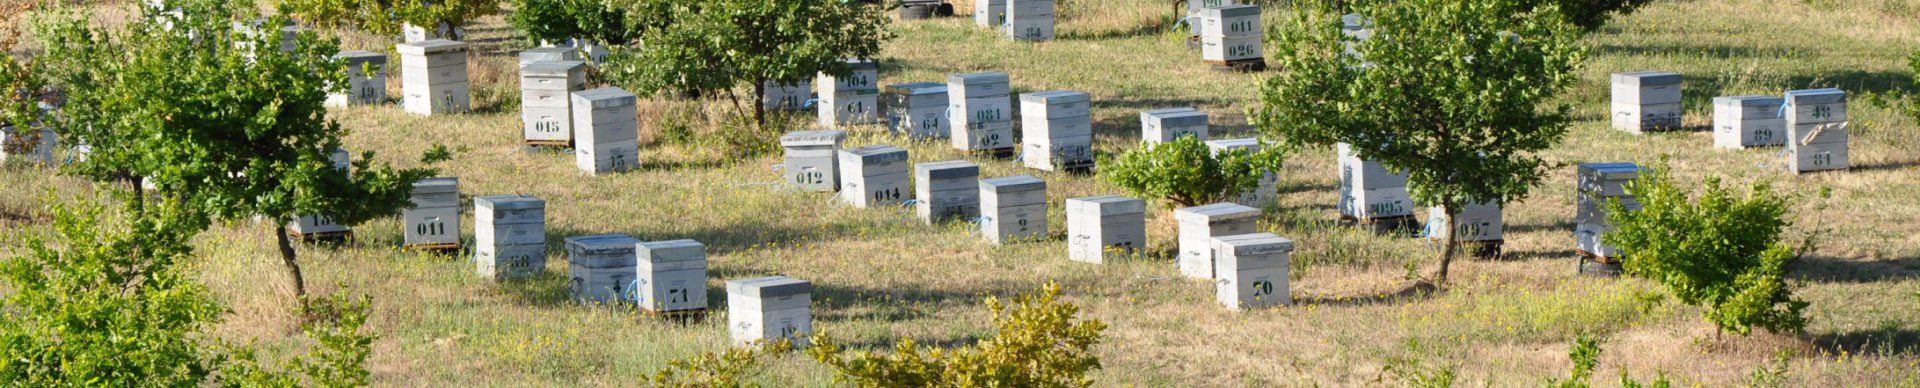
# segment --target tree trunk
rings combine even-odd
[[[757,79],[753,87],[754,93],[753,97],[754,101],[754,116],[755,122],[759,129],[765,130],[766,124],[766,111],[765,100],[766,90],[765,85],[766,81],[763,79]]]
[[[1440,265],[1436,277],[1436,286],[1444,287],[1447,282],[1449,267],[1458,245],[1455,230],[1460,206],[1443,206],[1446,216],[1445,227],[1443,231],[1443,249],[1440,255]]]
[[[298,299],[304,303],[306,294],[302,272],[297,260],[295,251],[288,236],[283,229],[287,221],[281,220],[268,225],[270,232],[276,236],[281,257],[291,276]]]

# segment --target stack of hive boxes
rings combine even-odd
[[[873,145],[839,152],[840,186],[839,196],[844,201],[857,207],[866,208],[898,204],[911,197],[909,184],[910,163],[907,150],[889,145]]]
[[[1260,207],[1265,203],[1276,199],[1278,192],[1277,186],[1278,178],[1277,171],[1264,171],[1258,181],[1256,187],[1235,196],[1233,202],[1252,207]],[[1257,153],[1262,151],[1264,143],[1256,138],[1241,138],[1237,139],[1230,139],[1210,140],[1205,142],[1213,154],[1217,156],[1221,153],[1236,150],[1241,150],[1248,153]]]
[[[1392,173],[1379,163],[1371,160],[1362,160],[1349,144],[1338,144],[1338,163],[1341,170],[1341,195],[1338,206],[1344,221],[1361,225],[1370,225],[1375,232],[1385,232],[1406,226],[1413,216],[1413,205],[1407,187],[1408,179],[1406,173]]]
[[[402,75],[403,105],[406,112],[421,115],[468,112],[470,108],[470,86],[467,71],[468,46],[464,43],[446,40],[428,40],[414,43],[403,43],[395,46],[402,59]]]
[[[929,139],[944,138],[949,135],[947,112],[949,101],[946,84],[928,82],[891,85],[887,87],[884,94],[888,125],[893,132],[906,135],[912,139]]]
[[[1027,175],[986,179],[979,181],[980,207],[982,214],[981,230],[985,238],[997,245],[1014,241],[1042,237],[1047,234],[1046,197],[1046,185],[1044,181]]]
[[[827,128],[839,128],[845,125],[870,124],[878,122],[880,106],[878,84],[878,67],[876,63],[866,60],[848,60],[847,63],[852,69],[851,75],[844,77],[837,77],[823,73],[819,74],[816,79],[818,99],[819,126]]]
[[[49,128],[41,128],[36,137],[32,129],[22,130],[10,125],[0,127],[0,162],[25,161],[46,165],[52,165],[56,162],[55,151],[58,145],[56,132]],[[82,150],[75,149],[76,154]],[[78,156],[84,157],[84,153]]]
[[[544,60],[527,64],[521,67],[523,142],[528,145],[566,146],[571,144],[573,128],[570,93],[586,89],[586,64],[579,61],[550,61]]]
[[[606,87],[571,93],[571,108],[576,164],[579,170],[590,175],[629,170],[638,164],[636,96],[617,87]]]
[[[637,275],[632,288],[636,302],[641,309],[654,314],[671,314],[701,312],[707,308],[706,270],[707,262],[703,244],[693,240],[656,241],[636,243]]]
[[[824,131],[803,131],[793,132],[783,135],[780,140],[784,151],[783,172],[785,185],[804,191],[821,192],[834,191],[839,188],[838,180],[837,153],[846,136],[844,131],[828,130]]]
[[[1193,108],[1182,107],[1151,110],[1141,112],[1142,134],[1143,141],[1149,144],[1154,144],[1172,141],[1180,137],[1191,136],[1201,141],[1207,141],[1209,137],[1209,117],[1206,113]]]
[[[1070,91],[1048,91],[1021,94],[1022,123],[1024,130],[1025,146],[1021,154],[1024,166],[1049,171],[1065,171],[1088,170],[1094,167],[1090,110],[1090,97],[1085,93]]]
[[[1210,240],[1217,268],[1216,300],[1230,310],[1237,311],[1287,305],[1292,303],[1289,282],[1290,254],[1295,248],[1291,240],[1268,233],[1253,233],[1238,235],[1217,237]]]
[[[1068,251],[1070,260],[1098,264],[1103,263],[1108,259],[1119,259],[1135,256],[1146,247],[1145,218],[1146,206],[1144,201],[1129,197],[1106,195],[1068,199],[1065,206],[1068,228]]]
[[[1008,74],[995,72],[981,72],[951,75],[948,79],[949,103],[948,115],[951,128],[951,145],[956,149],[989,153],[1002,156],[1011,155],[1014,147],[1012,104]]]
[[[1232,203],[1218,203],[1207,205],[1177,209],[1175,215],[1178,226],[1178,250],[1177,265],[1183,275],[1195,278],[1212,279],[1217,276],[1211,239],[1218,237],[1255,233],[1260,213],[1259,209]]]
[[[931,224],[935,224],[955,220],[971,220],[980,216],[979,167],[974,163],[962,160],[954,160],[914,164],[916,209],[921,219]]]
[[[984,27],[996,28],[1007,25],[1007,21],[1006,14],[1008,10],[1007,0],[974,0],[973,17],[977,26]]]
[[[421,180],[413,185],[411,201],[413,206],[402,211],[404,232],[403,247],[410,249],[451,249],[459,247],[460,225],[458,179],[453,177],[441,177]]]
[[[1483,203],[1469,204],[1462,207],[1453,231],[1453,236],[1457,241],[1477,244],[1476,256],[1486,258],[1499,257],[1503,241],[1503,210],[1497,202],[1489,201]],[[1429,210],[1426,235],[1435,242],[1441,241],[1447,224],[1446,208],[1442,206],[1433,206]]]
[[[1847,169],[1849,165],[1848,153],[1849,137],[1846,93],[1839,89],[1792,90],[1786,93],[1783,112],[1786,117],[1787,139],[1787,151],[1792,154],[1790,167],[1794,173]]]
[[[1008,36],[1014,40],[1037,41],[1053,40],[1055,29],[1055,13],[1054,0],[1007,0],[1008,9],[1005,16],[1008,21]]]
[[[813,100],[813,94],[810,86],[803,82],[786,82],[767,80],[763,86],[765,94],[762,101],[768,109],[792,111],[800,111],[807,108],[807,104]]]
[[[543,61],[582,61],[577,49],[565,47],[540,47],[538,48],[533,48],[523,51],[518,54],[518,66],[523,68],[533,63]]]
[[[1265,69],[1261,22],[1261,8],[1256,5],[1226,5],[1216,8],[1204,8],[1200,10],[1201,38],[1203,61],[1218,70],[1247,70],[1256,71]]]
[[[329,240],[342,239],[351,235],[351,228],[338,222],[329,216],[321,215],[301,215],[286,225],[288,236],[301,240]],[[329,159],[335,169],[350,174],[350,153],[344,149],[333,149],[329,154]]]
[[[1714,110],[1713,120],[1714,128],[1714,145],[1719,148],[1740,149],[1748,147],[1783,145],[1786,139],[1784,126],[1786,121],[1779,113],[1784,100],[1780,97],[1766,96],[1734,96],[1713,98]]]
[[[631,282],[636,275],[636,249],[639,241],[622,234],[609,234],[569,237],[564,242],[569,257],[570,279],[570,295],[575,301],[583,303],[615,303],[621,300],[621,293]]]
[[[352,105],[372,105],[382,103],[386,97],[386,75],[385,70],[388,60],[385,54],[362,51],[343,51],[335,56],[346,64],[347,84],[345,90],[338,92],[329,92],[325,106],[340,107]]]
[[[1207,8],[1217,8],[1225,6],[1237,4],[1234,0],[1191,0],[1187,2],[1187,12],[1186,21],[1189,27],[1191,42],[1197,42],[1198,37],[1202,34],[1201,11]]]
[[[1682,121],[1682,77],[1679,73],[1652,71],[1614,73],[1611,78],[1611,127],[1637,134],[1647,131],[1678,129]]]
[[[1628,194],[1625,188],[1626,184],[1636,179],[1643,170],[1633,163],[1584,163],[1577,166],[1576,228],[1575,232],[1577,252],[1581,258],[1580,268],[1582,272],[1618,273],[1620,253],[1614,248],[1603,243],[1601,237],[1612,228],[1607,219],[1606,205],[1609,199],[1618,199],[1627,211],[1636,211],[1641,207],[1633,196]]]
[[[531,278],[544,272],[546,259],[545,220],[545,202],[537,197],[519,195],[504,196],[487,196],[474,199],[476,231],[476,246],[474,252],[476,271],[481,277],[496,281]]]
[[[749,345],[759,341],[787,341],[802,346],[811,332],[811,313],[810,306],[812,287],[809,282],[782,276],[727,281],[729,324],[729,331],[736,345]]]

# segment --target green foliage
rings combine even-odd
[[[1557,5],[1561,10],[1566,22],[1589,32],[1597,30],[1602,27],[1613,17],[1617,15],[1622,16],[1629,14],[1648,4],[1654,0],[1532,0],[1532,5],[1537,7],[1549,4]]]
[[[331,27],[352,27],[383,35],[396,35],[402,32],[403,23],[430,28],[441,27],[459,27],[479,18],[496,14],[500,11],[498,0],[281,0],[282,14],[293,15],[308,23]],[[464,40],[457,33],[448,39]]]
[[[518,0],[514,12],[509,14],[508,21],[515,27],[526,32],[528,39],[534,41],[560,42],[572,38],[582,38],[598,43],[613,45],[623,45],[639,38],[645,31],[637,22],[638,18],[628,17],[629,6],[644,10],[661,7],[650,3],[666,3],[662,0]],[[635,2],[630,5],[624,2]]]
[[[1569,358],[1573,365],[1567,380],[1548,379],[1545,386],[1556,388],[1582,388],[1591,387],[1592,373],[1597,369],[1599,357],[1602,351],[1600,347],[1601,339],[1595,336],[1583,334],[1575,339],[1569,348]],[[1620,374],[1618,384],[1622,387],[1648,387],[1665,388],[1670,387],[1671,383],[1663,373],[1648,383],[1642,383],[1632,379],[1630,375],[1623,370]]]
[[[1260,178],[1265,172],[1279,171],[1283,159],[1280,151],[1270,146],[1256,153],[1241,149],[1223,151],[1217,154],[1196,137],[1184,136],[1169,142],[1143,145],[1102,163],[1103,169],[1102,175],[1110,182],[1138,196],[1163,198],[1183,207],[1211,203],[1257,187]]]
[[[1458,371],[1456,366],[1430,367],[1413,358],[1393,359],[1385,366],[1386,372],[1391,373],[1407,387],[1424,388],[1448,388],[1456,385],[1458,378]]]
[[[1758,388],[1786,387],[1786,374],[1789,370],[1793,354],[1791,350],[1783,349],[1776,353],[1770,362],[1755,370],[1750,374],[1748,386]]]
[[[745,382],[760,365],[765,355],[784,353],[792,349],[791,343],[782,340],[774,343],[763,343],[759,346],[747,348],[731,348],[721,353],[707,353],[686,359],[671,361],[668,366],[657,371],[646,379],[645,385],[659,387],[735,387],[758,386]]]
[[[873,58],[880,53],[882,43],[894,36],[886,28],[888,20],[880,7],[842,1],[792,0],[718,0],[701,2],[672,2],[671,6],[641,1],[635,4],[652,7],[667,7],[671,25],[647,29],[642,38],[644,45],[615,49],[601,70],[608,81],[623,88],[645,94],[691,91],[724,91],[741,111],[740,100],[733,89],[744,85],[752,89],[754,123],[765,126],[766,107],[761,102],[766,81],[795,82],[809,80],[821,72],[842,77],[852,73],[844,58]]]
[[[0,128],[10,131],[6,143],[0,143],[0,154],[17,154],[32,151],[42,143],[42,131],[32,130],[41,119],[39,104],[48,94],[39,64],[32,57],[5,55],[0,57]],[[0,4],[0,53],[12,53],[22,31],[19,21],[36,5],[31,2]]]
[[[1098,321],[1073,322],[1078,307],[1057,300],[1062,287],[1050,282],[1039,293],[1016,296],[1010,305],[991,297],[986,301],[993,312],[997,334],[973,346],[946,350],[924,347],[910,340],[902,339],[891,353],[883,355],[862,352],[850,355],[822,333],[814,333],[809,354],[839,373],[836,380],[864,387],[974,387],[978,386],[1031,387],[1083,387],[1093,385],[1086,373],[1100,367],[1098,359],[1090,353],[1091,347],[1098,343],[1105,325]]]
[[[1807,324],[1802,312],[1808,303],[1793,298],[1785,279],[1787,267],[1798,258],[1793,248],[1782,242],[1781,234],[1790,223],[1785,219],[1788,199],[1772,191],[1767,183],[1755,183],[1745,196],[1737,196],[1716,178],[1709,178],[1697,199],[1689,199],[1689,193],[1674,185],[1667,170],[1658,168],[1626,186],[1642,207],[1636,211],[1627,211],[1616,199],[1607,204],[1608,220],[1614,229],[1603,236],[1603,241],[1623,251],[1623,267],[1628,273],[1660,282],[1683,303],[1705,307],[1705,318],[1721,330],[1747,335],[1754,326],[1777,332],[1799,332]],[[1803,252],[1812,243],[1802,243]]]
[[[233,220],[262,216],[268,221],[268,232],[281,237],[281,252],[301,296],[305,290],[292,249],[279,227],[300,214],[324,214],[348,226],[391,214],[408,205],[412,182],[435,175],[432,169],[399,169],[373,164],[370,151],[352,160],[352,173],[334,168],[327,151],[338,148],[347,131],[326,116],[325,93],[345,87],[345,68],[334,56],[338,44],[309,32],[299,34],[291,52],[247,47],[281,48],[282,34],[235,34],[228,19],[200,18],[173,21],[174,28],[163,28],[154,17],[135,20],[119,35],[89,26],[85,16],[70,12],[40,27],[56,83],[68,87],[71,102],[60,126],[69,144],[90,144],[91,153],[75,170],[95,180],[131,182],[143,176],[159,189],[193,206],[196,211],[218,219]],[[422,157],[428,164],[446,158],[443,148]],[[283,25],[285,17],[273,17],[266,25]]]
[[[1556,6],[1537,7],[1527,12],[1526,0],[1410,0],[1359,5],[1357,13],[1373,20],[1377,38],[1359,42],[1343,34],[1338,16],[1303,11],[1280,23],[1269,43],[1282,72],[1268,79],[1263,88],[1262,105],[1251,117],[1264,133],[1289,149],[1349,144],[1360,158],[1377,161],[1390,170],[1408,173],[1414,201],[1455,210],[1491,199],[1501,203],[1523,197],[1553,165],[1538,155],[1563,139],[1571,120],[1566,104],[1541,107],[1579,78],[1576,69],[1586,55],[1579,30],[1563,21]],[[1437,279],[1443,283],[1456,242],[1448,233]],[[1341,48],[1351,43],[1355,55],[1346,55]]]

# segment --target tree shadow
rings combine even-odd
[[[1810,340],[1815,347],[1828,354],[1849,354],[1874,355],[1888,357],[1920,355],[1920,330],[1906,328],[1888,329],[1814,335]]]
[[[1920,257],[1913,257],[1883,260],[1856,260],[1824,256],[1814,256],[1800,259],[1794,263],[1788,274],[1791,278],[1806,281],[1836,283],[1870,283],[1890,281],[1902,281],[1920,278]]]
[[[1908,160],[1910,161],[1892,162],[1888,162],[1870,165],[1857,165],[1851,166],[1850,170],[1854,172],[1869,172],[1887,170],[1887,171],[1907,169],[1909,168],[1920,167],[1920,160]]]
[[[1135,25],[1130,27],[1118,29],[1095,31],[1085,31],[1075,30],[1062,33],[1057,38],[1061,40],[1104,40],[1121,39],[1160,34],[1169,31],[1175,22],[1172,18],[1164,17],[1158,17],[1149,22]]]
[[[1629,45],[1621,44],[1602,44],[1597,46],[1594,51],[1596,55],[1648,56],[1681,55],[1692,57],[1719,59],[1731,59],[1778,58],[1787,54],[1788,49],[1765,49],[1746,46],[1736,46],[1721,44],[1648,44],[1642,43]]]
[[[1540,250],[1518,251],[1505,251],[1499,258],[1493,260],[1500,261],[1510,262],[1529,261],[1538,259],[1551,260],[1569,259],[1576,256],[1576,251],[1572,249],[1561,249],[1559,250]]]
[[[1503,230],[1507,233],[1527,233],[1545,231],[1551,232],[1556,231],[1566,232],[1570,236],[1575,228],[1575,223],[1570,222],[1558,222],[1546,224],[1512,224],[1504,225]]]
[[[1302,297],[1296,297],[1293,305],[1313,305],[1351,307],[1387,305],[1430,299],[1437,295],[1440,290],[1434,284],[1424,280],[1414,282],[1401,290],[1390,293],[1381,293],[1368,295],[1350,296],[1336,296],[1326,295]]]

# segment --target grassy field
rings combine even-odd
[[[1032,174],[1048,182],[1052,239],[994,247],[960,224],[927,226],[900,209],[860,209],[836,204],[828,195],[776,189],[778,154],[742,157],[715,141],[657,142],[665,128],[688,128],[701,137],[723,130],[724,102],[642,101],[643,171],[600,177],[578,176],[571,155],[520,149],[514,53],[528,45],[496,16],[472,28],[476,114],[428,117],[407,116],[396,105],[336,109],[351,150],[376,150],[385,161],[408,166],[433,143],[460,151],[443,169],[461,180],[463,197],[523,193],[548,200],[549,274],[531,281],[497,284],[477,278],[468,260],[400,252],[398,218],[359,225],[355,245],[301,248],[311,289],[371,295],[378,339],[370,365],[380,386],[462,386],[625,385],[674,359],[727,347],[724,316],[687,324],[656,321],[626,309],[577,306],[566,299],[564,236],[622,232],[644,240],[692,238],[708,245],[712,306],[724,308],[723,280],[779,273],[815,282],[815,328],[857,347],[885,347],[902,337],[935,344],[964,344],[991,332],[983,297],[1031,290],[1048,281],[1060,282],[1086,318],[1108,322],[1098,386],[1398,385],[1406,369],[1454,369],[1468,385],[1531,385],[1568,372],[1567,342],[1580,332],[1608,336],[1597,377],[1667,375],[1683,385],[1742,385],[1784,351],[1787,386],[1920,386],[1920,187],[1920,132],[1896,103],[1876,103],[1864,94],[1915,91],[1905,57],[1920,47],[1920,4],[1907,1],[1700,0],[1659,2],[1594,34],[1582,81],[1564,96],[1580,119],[1566,142],[1549,153],[1557,161],[1667,162],[1683,183],[1717,176],[1736,184],[1771,180],[1779,190],[1805,194],[1794,206],[1792,237],[1817,232],[1822,244],[1791,273],[1813,321],[1806,334],[1719,338],[1698,314],[1643,280],[1576,277],[1572,250],[1573,170],[1570,165],[1506,211],[1508,259],[1456,262],[1453,286],[1431,293],[1408,279],[1409,265],[1432,271],[1432,253],[1420,239],[1371,235],[1335,225],[1336,176],[1332,149],[1292,155],[1282,176],[1280,199],[1267,205],[1261,228],[1295,240],[1295,307],[1233,314],[1213,303],[1212,283],[1181,278],[1168,256],[1174,249],[1175,224],[1164,204],[1149,210],[1150,259],[1094,266],[1066,261],[1062,207],[1065,198],[1121,192],[1097,178],[1021,169],[1016,161],[973,158],[987,177]],[[1166,6],[1150,0],[1062,0],[1061,40],[1042,43],[1011,42],[962,18],[900,23],[882,59],[882,84],[943,80],[950,72],[1010,72],[1016,92],[1072,88],[1092,94],[1099,151],[1114,153],[1137,143],[1139,110],[1191,105],[1213,113],[1215,138],[1251,136],[1245,117],[1265,75],[1212,73],[1169,27]],[[1648,68],[1685,73],[1687,123],[1705,127],[1712,97],[1831,86],[1855,92],[1852,171],[1796,176],[1782,172],[1777,149],[1715,150],[1706,131],[1631,135],[1606,128],[1607,74]],[[195,271],[232,310],[213,335],[287,351],[301,347],[288,284],[263,225],[223,224],[202,236]],[[21,234],[46,233],[46,202],[96,199],[91,185],[26,165],[0,169],[0,227]],[[829,385],[833,375],[798,354],[773,359],[757,378],[772,385]],[[939,142],[916,142],[869,128],[854,130],[847,145],[892,144],[908,148],[917,162],[969,158]],[[343,49],[384,50],[390,39],[343,32]],[[399,96],[399,76],[389,75],[389,96]],[[1831,188],[1831,200],[1811,195]]]

